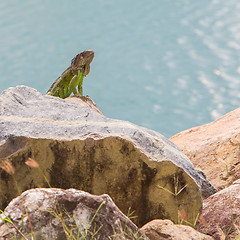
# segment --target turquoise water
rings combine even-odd
[[[177,1],[169,0],[123,0],[119,1],[105,0],[84,1],[80,0],[34,0],[9,0],[0,2],[0,33],[1,37],[0,52],[0,92],[11,86],[23,84],[33,87],[44,94],[54,81],[69,65],[72,58],[78,53],[87,49],[93,49],[95,53],[95,58],[91,66],[91,71],[84,81],[84,94],[88,94],[96,103],[106,116],[113,118],[124,119],[145,127],[153,129],[169,137],[183,130],[209,122],[240,106],[240,88],[239,84],[240,72],[240,3],[236,0],[227,1],[223,0],[203,0],[199,1],[181,0]]]

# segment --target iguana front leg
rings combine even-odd
[[[80,97],[82,97],[82,84],[84,75],[83,72],[82,73],[79,69],[77,75],[75,75],[72,79],[70,83],[70,88],[74,95]],[[76,89],[76,88],[78,85],[78,93]]]
[[[78,87],[78,92],[82,97],[83,95],[83,91],[82,86],[84,74],[82,72],[81,78],[79,78]],[[78,73],[79,71],[78,75],[80,75],[81,74],[79,70]]]

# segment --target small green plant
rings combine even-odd
[[[31,158],[27,158],[29,159],[25,162],[26,165],[33,168],[37,168],[44,179],[47,183],[49,187],[50,189],[51,187],[50,182],[48,180],[46,176],[40,166],[34,159]]]
[[[173,180],[173,192],[159,185],[157,185],[157,187],[167,192],[173,196],[177,198],[180,193],[189,185],[187,184],[182,187],[180,182],[178,176],[174,175]],[[187,220],[187,215],[184,209],[179,209],[178,212],[178,222],[179,224],[183,224],[183,223],[190,226],[194,228],[196,228],[196,225],[198,221],[199,216],[199,212],[195,218],[194,222],[192,223]]]
[[[10,160],[9,159],[5,159],[7,160],[1,162],[0,164],[0,168],[1,168],[6,171],[6,172],[12,176],[14,182],[17,189],[19,196],[21,193],[21,192],[15,177],[14,175],[15,173],[15,169],[12,164]],[[19,234],[23,236],[23,239],[30,240],[22,233],[21,229],[18,229],[16,225],[12,222],[10,218],[6,216],[4,212],[1,210],[0,210],[3,215],[5,215],[5,217],[1,219],[3,222],[4,223],[8,222],[10,224],[14,227]],[[26,216],[27,214],[29,224],[30,226],[32,238],[31,239],[35,240],[35,237],[32,228],[31,220],[30,219],[27,211],[25,211]]]
[[[188,184],[187,184],[182,187],[180,187],[180,183],[178,177],[177,175],[177,178],[174,174],[174,192],[171,191],[159,185],[157,185],[157,187],[162,189],[169,193],[170,194],[176,197],[186,188]]]
[[[109,240],[122,239],[122,238],[126,239],[137,240],[141,240],[145,239],[139,231],[140,230],[136,230],[134,233],[127,224],[126,221],[124,225],[123,226],[120,222],[118,225],[118,229],[120,229],[120,231],[118,234],[115,229],[113,229],[114,233],[112,236],[109,236]],[[126,215],[130,220],[133,219],[137,218],[137,216],[134,216],[134,211],[131,211],[131,208],[129,208],[127,213]]]
[[[2,220],[4,224],[7,223],[11,224],[20,234],[23,238],[23,239],[27,239],[23,233],[20,231],[22,230],[17,228],[17,227],[7,215],[1,210],[0,209],[0,214],[5,216],[0,218],[2,219],[0,220]],[[14,240],[14,236],[12,236],[13,238]]]
[[[134,233],[127,225],[126,223],[123,227],[119,222],[119,224],[118,228],[120,229],[120,233],[115,233],[117,232],[113,229],[114,233],[115,231],[114,235],[110,236],[109,239],[109,240],[122,239],[140,240],[142,240],[147,239],[139,233],[139,230],[136,230]]]
[[[66,223],[63,216],[66,215],[69,219],[70,220],[74,221],[67,211],[66,210],[62,210],[58,202],[58,200],[54,208],[55,209],[49,209],[48,212],[55,217],[61,222],[65,235],[67,240],[77,240],[94,239],[94,235],[95,237],[101,228],[101,226],[97,229],[96,230],[94,226],[94,231],[92,232],[90,231],[90,227],[91,227],[96,216],[105,202],[103,201],[98,208],[91,219],[88,219],[87,224],[87,225],[84,230],[83,230],[81,226],[76,225],[72,225],[69,227]],[[78,230],[77,235],[77,237],[74,236],[73,233],[76,229]]]
[[[183,224],[183,223],[192,227],[192,228],[196,228],[197,223],[199,220],[199,218],[200,214],[198,213],[193,223],[191,223],[187,220],[187,216],[185,210],[183,209],[179,210],[178,211],[178,222],[179,224]]]

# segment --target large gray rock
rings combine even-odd
[[[214,188],[201,171],[196,171],[187,157],[172,143],[159,133],[133,124],[129,122],[107,118],[96,109],[89,99],[71,98],[69,100],[43,95],[34,89],[24,86],[6,89],[0,96],[0,157],[2,161],[9,159],[15,167],[15,178],[21,191],[34,187],[47,186],[46,182],[39,172],[26,166],[24,162],[30,157],[38,161],[44,173],[48,179],[52,187],[69,188],[78,188],[94,194],[108,193],[120,209],[126,214],[130,207],[137,217],[134,222],[141,225],[153,219],[160,218],[168,218],[176,223],[178,219],[178,209],[186,212],[188,221],[193,223],[196,219],[201,208],[201,191],[204,196],[209,196],[215,192]],[[11,199],[17,195],[17,191],[11,176],[1,170],[0,175],[0,201],[2,206],[6,206]]]
[[[147,239],[138,229],[116,206],[108,195],[95,196],[85,192],[73,189],[64,190],[60,189],[43,189],[39,188],[26,191],[10,202],[3,214],[0,215],[0,219],[9,219],[5,221],[0,220],[0,240],[19,239],[23,239],[23,235],[28,239],[33,239],[40,240],[45,239],[54,240],[77,239],[113,240],[122,239]],[[73,236],[68,238],[65,236]]]

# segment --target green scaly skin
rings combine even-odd
[[[48,95],[54,96],[62,98],[65,98],[71,95],[71,93],[78,97],[82,97],[83,95],[82,85],[84,76],[87,76],[90,71],[90,64],[92,61],[94,57],[94,51],[90,50],[86,51],[84,51],[76,56],[76,57],[72,59],[71,64],[61,75],[52,85],[47,92]],[[78,92],[76,89],[78,86]]]

